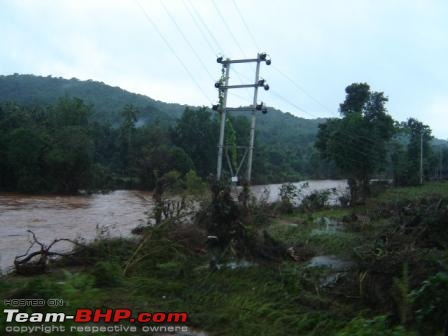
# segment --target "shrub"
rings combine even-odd
[[[120,264],[112,261],[99,261],[94,267],[92,273],[95,279],[95,285],[99,287],[114,287],[119,286],[123,284],[123,280],[122,271]]]
[[[420,329],[424,330],[423,334],[436,334],[436,331],[440,331],[447,322],[448,314],[448,272],[438,272],[438,273],[430,277],[422,283],[422,285],[410,294],[416,308],[415,312]]]
[[[308,195],[303,199],[300,207],[304,210],[307,211],[314,211],[318,210],[323,209],[328,206],[328,204],[329,198],[333,191],[331,190],[322,190],[320,191],[315,191]]]

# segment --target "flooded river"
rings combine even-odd
[[[0,271],[5,272],[12,264],[15,256],[25,253],[29,245],[29,234],[26,230],[32,230],[40,241],[47,244],[56,238],[68,238],[72,239],[81,238],[91,240],[103,233],[113,236],[129,236],[132,229],[140,224],[146,223],[148,215],[152,208],[151,193],[139,191],[119,190],[110,193],[78,196],[38,195],[28,195],[12,193],[0,193]],[[304,195],[313,191],[335,188],[340,195],[348,188],[345,180],[323,180],[321,181],[308,181],[309,187],[304,190]],[[281,184],[274,184],[263,186],[252,186],[252,192],[259,198],[267,188],[269,192],[268,202],[272,202],[277,199]],[[303,182],[295,183],[299,187]],[[333,202],[337,196],[333,196]]]
[[[54,195],[46,196],[27,195],[11,193],[0,194],[0,267],[3,271],[12,264],[15,256],[25,253],[29,245],[29,234],[26,230],[32,230],[40,241],[49,243],[56,238],[81,238],[92,239],[102,232],[115,236],[128,236],[133,228],[142,223],[146,223],[146,213],[151,207],[151,194],[147,192],[120,190],[105,194],[100,194],[77,196],[58,196]]]

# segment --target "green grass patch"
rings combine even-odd
[[[391,188],[382,193],[375,198],[370,201],[372,202],[397,202],[409,200],[410,201],[416,200],[427,197],[433,197],[448,198],[448,181],[440,181],[436,182],[428,182],[420,186],[405,187],[395,188]]]

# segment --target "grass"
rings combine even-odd
[[[277,221],[269,227],[268,232],[276,239],[283,242],[286,246],[301,246],[309,250],[315,255],[329,255],[350,256],[352,248],[359,244],[360,239],[357,233],[343,231],[329,232],[325,232],[322,225],[313,221],[309,222],[293,223],[287,222],[283,219]]]
[[[189,313],[189,324],[219,335],[272,335],[305,334],[309,335],[330,334],[332,330],[340,329],[347,320],[340,312],[340,308],[306,287],[310,285],[302,278],[305,273],[312,279],[314,278],[294,263],[283,263],[274,267],[270,265],[262,265],[240,270],[224,270],[213,273],[198,267],[182,277],[175,278],[164,272],[155,271],[132,275],[121,285],[112,287],[96,286],[95,277],[88,270],[78,273],[61,272],[35,277],[31,279],[14,277],[14,284],[7,278],[2,279],[0,288],[4,297],[47,298],[61,297],[70,302],[70,307],[61,308],[67,313],[72,314],[75,307],[128,307],[137,311],[185,311]],[[297,300],[302,296],[307,298],[309,307],[298,305]],[[326,305],[328,309],[324,312],[312,308]]]
[[[313,213],[300,211],[282,216],[274,221],[268,230],[273,237],[283,242],[288,246],[300,246],[308,250],[315,255],[337,255],[343,257],[349,257],[352,253],[352,249],[360,244],[362,238],[360,233],[347,230],[342,223],[344,217],[351,215],[353,212],[353,208],[342,208],[334,207],[312,212]],[[326,230],[326,221],[331,221],[338,224],[337,229],[330,231]]]
[[[438,181],[436,182],[428,182],[421,186],[394,188],[389,189],[372,200],[374,202],[393,202],[409,200],[410,201],[419,199],[425,197],[433,197],[448,198],[448,181]]]
[[[207,256],[182,249],[178,245],[158,237],[142,250],[148,256],[137,261],[124,277],[122,271],[137,244],[130,240],[113,240],[94,243],[93,250],[86,251],[83,257],[88,263],[82,266],[63,266],[48,274],[28,278],[9,275],[0,279],[0,296],[4,298],[61,298],[70,302],[70,306],[57,309],[73,314],[76,307],[98,307],[107,308],[124,307],[139,311],[184,311],[189,313],[189,325],[206,331],[211,335],[337,335],[414,335],[400,327],[391,328],[385,318],[382,313],[326,290],[319,288],[319,281],[325,274],[326,270],[307,268],[306,264],[286,260],[282,262],[258,264],[244,269],[209,271]],[[322,231],[323,227],[319,219],[324,217],[340,221],[354,211],[365,211],[370,205],[356,209],[326,209],[312,213],[297,213],[276,219],[267,229],[271,236],[287,246],[301,246],[317,255],[335,255],[347,258],[352,254],[353,249],[366,240],[366,231],[372,231],[389,224],[384,219],[372,223],[363,230],[352,230],[348,228],[332,233]],[[373,200],[371,204],[407,199],[417,199],[424,196],[437,194],[448,197],[448,182],[430,183],[420,188],[390,189]],[[6,326],[0,320],[0,331]]]

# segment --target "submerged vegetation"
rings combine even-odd
[[[78,245],[73,254],[50,263],[51,272],[33,277],[25,277],[11,274],[0,280],[0,296],[7,298],[63,298],[72,304],[63,310],[73,313],[72,309],[80,306],[125,307],[141,311],[185,311],[189,314],[188,325],[207,331],[211,335],[383,335],[442,335],[447,314],[448,255],[446,231],[448,215],[448,183],[435,181],[422,187],[392,188],[368,200],[366,204],[349,208],[333,207],[327,204],[310,210],[299,204],[285,210],[280,204],[256,203],[243,194],[237,202],[226,186],[214,186],[210,200],[203,199],[196,217],[163,216],[159,224],[143,228],[137,238],[97,239],[86,247]],[[171,184],[165,184],[164,193],[170,192]],[[257,221],[260,215],[265,222]]]

